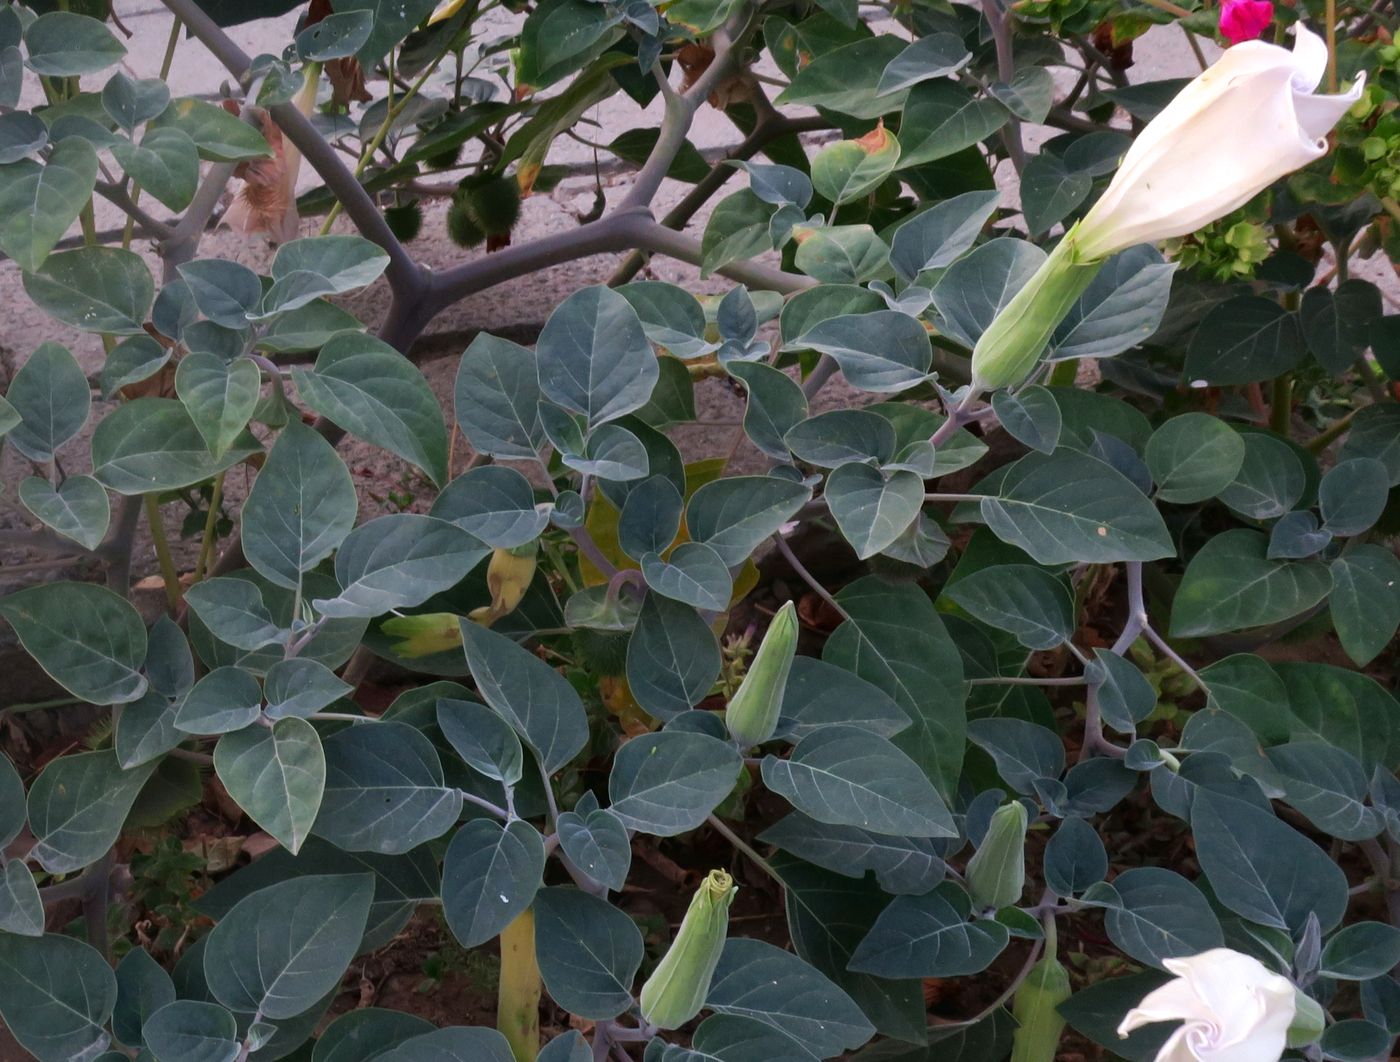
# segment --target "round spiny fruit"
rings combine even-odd
[[[446,230],[452,241],[463,248],[471,248],[480,244],[486,238],[486,233],[477,222],[464,193],[459,190],[453,197],[446,216]]]
[[[471,176],[460,184],[458,195],[464,196],[469,204],[475,220],[480,228],[489,235],[504,235],[509,233],[519,218],[521,201],[519,185],[514,176],[501,174]]]
[[[461,156],[463,145],[458,145],[447,148],[428,157],[423,160],[425,167],[432,171],[440,171],[450,169],[456,166]]]
[[[423,219],[420,204],[416,200],[410,202],[389,207],[384,210],[385,219],[390,229],[401,242],[413,241],[420,233]]]

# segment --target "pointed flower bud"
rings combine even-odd
[[[487,571],[487,585],[492,597],[491,605],[472,610],[468,617],[488,628],[497,620],[513,611],[520,603],[532,582],[537,566],[536,544],[532,542],[522,547],[511,549],[498,548],[494,550]]]
[[[973,903],[980,908],[998,909],[1015,904],[1020,899],[1025,884],[1024,851],[1028,820],[1026,806],[1018,800],[999,808],[993,815],[982,842],[967,865],[966,876]]]
[[[640,995],[640,1013],[648,1023],[662,1029],[674,1029],[684,1024],[699,1013],[709,992],[711,981],[725,943],[728,926],[728,911],[737,890],[730,875],[722,870],[712,870],[695,893],[679,929],[668,950],[642,988]]]
[[[1059,1043],[1066,1022],[1056,1008],[1072,995],[1068,973],[1054,954],[1047,953],[1033,968],[1014,996],[1012,1011],[1018,1025],[1014,1036],[1011,1062],[1056,1062]]]
[[[790,600],[775,615],[739,687],[726,709],[725,720],[729,731],[739,745],[749,748],[767,741],[776,729],[787,682],[796,650],[799,628],[794,605]]]

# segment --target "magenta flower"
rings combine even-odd
[[[1219,28],[1221,34],[1234,44],[1259,38],[1273,20],[1273,5],[1271,0],[1223,0],[1220,11]]]

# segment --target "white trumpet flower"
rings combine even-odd
[[[1361,95],[1365,77],[1359,77],[1345,94],[1315,95],[1327,68],[1326,42],[1299,23],[1292,51],[1256,39],[1228,48],[1219,60],[1185,87],[1136,137],[1107,190],[1078,226],[1078,248],[1083,259],[1099,259],[1140,243],[1154,243],[1188,234],[1242,206],[1276,180],[1327,154],[1327,134]]]

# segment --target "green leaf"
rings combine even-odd
[[[249,326],[248,315],[257,311],[262,298],[262,284],[257,274],[241,264],[221,259],[203,259],[180,264],[178,270],[198,310],[209,320],[226,328],[241,330]]]
[[[1384,975],[1400,961],[1400,929],[1381,922],[1359,922],[1342,928],[1328,940],[1322,951],[1320,975],[1345,980],[1367,980]]]
[[[895,168],[899,160],[900,148],[898,139],[881,125],[861,138],[839,141],[822,148],[811,159],[811,181],[816,192],[836,205],[852,202],[876,188]]]
[[[544,442],[539,417],[540,392],[534,351],[486,333],[479,333],[467,348],[460,361],[454,389],[457,422],[476,451],[499,458],[533,458]]]
[[[1297,662],[1277,664],[1273,669],[1281,683],[1289,709],[1288,738],[1318,740],[1344,750],[1360,761],[1368,773],[1381,764],[1390,772],[1400,765],[1400,704],[1375,681],[1361,673],[1329,665]]]
[[[729,570],[717,552],[704,543],[686,542],[677,546],[665,560],[655,552],[643,554],[639,560],[648,587],[665,597],[703,611],[724,612],[728,607],[734,590]],[[706,639],[696,637],[693,641],[698,650],[697,656],[708,656]],[[649,671],[655,664],[654,659],[644,666]],[[669,637],[677,633],[672,627],[667,633]],[[654,639],[645,639],[647,643],[654,644]]]
[[[1044,122],[1054,102],[1055,86],[1050,71],[1040,66],[1026,66],[1016,70],[1010,82],[995,82],[988,87],[989,94],[1004,105],[1012,114],[1024,121],[1038,124]],[[1036,158],[1047,157],[1046,152]]]
[[[859,409],[837,409],[815,415],[796,424],[784,436],[785,448],[805,462],[825,468],[834,468],[850,462],[871,462],[881,465],[893,460],[898,444],[897,434],[891,422],[878,414]]]
[[[241,729],[254,723],[261,714],[262,694],[256,678],[251,672],[237,666],[222,666],[212,670],[202,677],[181,701],[175,720],[176,728],[187,733],[202,735],[222,734]]]
[[[425,1059],[434,1062],[515,1062],[508,1042],[498,1030],[481,1027],[446,1027],[408,1039],[396,1049],[375,1056],[376,1062],[418,1062]]]
[[[44,934],[45,916],[44,905],[33,876],[23,860],[16,858],[5,863],[0,871],[0,931],[31,937],[40,937]]]
[[[1360,410],[1356,414],[1339,453],[1339,460],[1361,457],[1377,458],[1388,469],[1390,485],[1400,484],[1400,406],[1393,406],[1389,403],[1375,403]]]
[[[1064,581],[1041,568],[1020,564],[1003,564],[974,571],[947,588],[947,595],[979,620],[996,629],[1007,631],[1028,648],[1038,650],[1052,649],[1070,639],[1075,629],[1074,601]]]
[[[659,376],[658,362],[635,311],[624,297],[604,286],[589,286],[572,294],[551,313],[536,344],[540,387],[544,395],[565,408],[586,416],[589,428],[640,408],[647,402]]]
[[[176,999],[176,991],[170,976],[143,947],[136,946],[117,964],[115,973],[117,989],[116,1000],[112,1015],[112,1031],[120,1042],[133,1046],[141,1044],[141,1030],[146,1020],[159,1009]]]
[[[138,145],[126,140],[117,140],[110,150],[126,175],[161,203],[173,211],[182,211],[190,204],[199,183],[199,158],[197,148],[188,135],[177,128],[157,128],[149,130]]]
[[[200,913],[218,920],[238,902],[264,888],[296,877],[370,873],[374,878],[374,894],[364,934],[358,946],[361,953],[380,947],[398,934],[423,902],[437,900],[440,891],[437,861],[426,844],[399,856],[346,852],[317,837],[311,837],[296,857],[279,847],[224,878],[195,902]]]
[[[293,588],[301,584],[302,575],[337,548],[353,527],[358,504],[350,474],[333,447],[316,431],[296,421],[285,428],[270,452],[249,493],[242,515],[244,553],[252,567],[276,585]]]
[[[923,505],[924,487],[922,478],[912,471],[900,470],[887,473],[864,464],[852,462],[840,465],[828,477],[824,493],[825,500],[842,534],[862,561],[886,549],[898,539],[917,517]]]
[[[1026,241],[1002,237],[987,242],[951,264],[938,280],[932,291],[933,304],[940,316],[939,330],[969,348],[973,347],[998,314],[1030,279],[1045,260],[1045,251]]]
[[[32,155],[44,147],[49,141],[48,129],[42,120],[32,114],[21,111],[13,111],[0,116],[0,164],[11,164]]]
[[[951,76],[967,64],[971,57],[961,38],[954,33],[936,32],[920,38],[907,46],[884,67],[877,89],[880,96],[908,88],[921,82]]]
[[[313,832],[345,850],[399,855],[444,834],[457,820],[463,802],[459,790],[445,785],[441,764],[432,743],[417,730],[404,723],[388,721],[353,725],[325,739],[326,779],[320,810]]]
[[[119,69],[111,76],[102,89],[101,98],[103,110],[128,134],[133,133],[137,126],[160,115],[168,106],[171,95],[168,85],[159,78],[134,80]]]
[[[114,745],[119,764],[127,770],[157,759],[178,745],[188,736],[175,727],[175,720],[181,703],[154,689],[149,689],[140,699],[122,706],[114,721],[116,731]]]
[[[707,276],[733,262],[751,258],[775,248],[770,223],[777,208],[761,199],[751,190],[743,189],[719,201],[712,212],[702,235],[702,275]]]
[[[945,803],[915,763],[887,740],[857,727],[833,724],[802,739],[787,760],[766,756],[761,768],[765,784],[806,814],[822,822],[863,828],[877,833],[916,837],[955,836],[956,829]]]
[[[1321,848],[1267,812],[1233,798],[1200,787],[1191,803],[1191,825],[1200,864],[1222,906],[1251,921],[1300,935],[1309,916],[1315,914],[1324,933],[1339,923],[1347,903],[1348,882],[1343,872]]]
[[[512,786],[519,782],[523,773],[523,750],[514,730],[495,712],[483,705],[474,702],[444,698],[437,700],[436,717],[440,730],[456,752],[473,769],[508,786]]]
[[[368,1062],[414,1038],[434,1031],[432,1024],[424,1019],[402,1011],[370,1007],[350,1011],[335,1019],[317,1039],[311,1057],[312,1062]]]
[[[1051,455],[1033,453],[1015,462],[1001,479],[997,496],[981,500],[982,517],[999,538],[1028,552],[1038,563],[1049,565],[1076,562],[1108,563],[1126,560],[1154,560],[1175,554],[1169,534],[1157,510],[1126,477],[1094,457],[1062,448]]]
[[[1207,899],[1197,887],[1176,872],[1156,867],[1135,867],[1120,873],[1112,882],[1116,902],[1105,906],[1105,928],[1111,940],[1131,957],[1146,964],[1160,967],[1164,959],[1195,955],[1223,945],[1224,939],[1220,924]]]
[[[259,452],[259,443],[249,432],[241,434],[219,460],[211,456],[201,433],[183,405],[174,399],[140,398],[121,404],[96,426],[92,439],[94,475],[101,483],[120,494],[131,495],[177,489],[199,483]]]
[[[995,716],[971,720],[968,725],[968,739],[991,756],[1001,777],[1011,788],[1023,793],[1034,793],[1037,780],[1058,779],[1064,769],[1065,752],[1058,735],[1049,728],[1021,718]]]
[[[317,816],[326,779],[326,766],[319,736],[310,723],[295,717],[280,719],[269,727],[252,726],[221,736],[214,752],[214,768],[230,795],[251,818],[295,855],[304,843]]]
[[[1332,587],[1328,567],[1316,561],[1284,562],[1267,559],[1267,540],[1261,532],[1236,528],[1211,538],[1190,561],[1173,602],[1170,633],[1179,637],[1202,636],[1276,623],[1300,614],[1321,601]]]
[[[946,268],[970,248],[986,223],[996,209],[1001,194],[993,191],[973,191],[954,196],[914,215],[899,225],[894,234],[890,261],[903,280],[912,281],[923,271]]]
[[[916,1042],[927,1035],[922,983],[915,979],[892,981],[846,970],[853,952],[889,900],[875,883],[833,873],[779,854],[770,859],[784,886],[787,920],[796,953],[846,991],[880,1032]],[[770,1036],[784,1035],[748,1019],[721,1014],[710,1021],[754,1024]],[[800,1047],[790,1049],[797,1058]]]
[[[374,12],[362,9],[332,14],[307,27],[297,34],[294,42],[297,53],[303,60],[319,62],[352,56],[367,43],[375,25]]]
[[[801,48],[802,60],[795,71],[789,70],[791,82],[774,101],[780,104],[805,104],[843,113],[857,119],[872,119],[897,109],[904,103],[905,95],[900,89],[885,94],[878,92],[884,70],[904,52],[909,42],[891,34],[883,34],[846,43],[843,37],[838,48],[824,41],[823,45],[831,49],[813,57],[811,48]]]
[[[117,994],[116,978],[100,952],[84,942],[60,935],[31,937],[0,933],[0,968],[8,988],[0,996],[0,1015],[19,1044],[41,1062],[63,1062],[94,1057],[111,1043],[104,1026],[111,1015]]]
[[[1249,431],[1241,434],[1245,444],[1245,455],[1239,473],[1232,483],[1219,493],[1220,500],[1241,514],[1259,520],[1275,518],[1286,513],[1301,499],[1307,484],[1307,474],[1296,451],[1285,441],[1265,432]]]
[[[146,1046],[158,1062],[226,1062],[237,1055],[240,1047],[237,1020],[231,1012],[217,1004],[193,1000],[178,1000],[170,1003],[150,1016],[144,1026],[143,1035]]]
[[[28,856],[53,875],[82,869],[99,859],[111,848],[136,797],[154,769],[154,763],[127,770],[122,769],[111,749],[67,755],[50,761],[31,786],[28,798],[28,819],[36,841]]]
[[[1092,357],[1101,358],[1112,357],[1148,340],[1157,329],[1167,309],[1176,264],[1164,262],[1160,253],[1148,245],[1139,245],[1110,258],[1091,281],[1052,336],[1047,356],[1051,360]]]
[[[603,9],[582,0],[549,0],[530,14],[521,30],[520,78],[522,82],[537,88],[545,88],[585,65],[599,50],[615,24]]]
[[[811,488],[801,483],[767,476],[736,476],[719,479],[701,486],[691,497],[687,506],[686,523],[691,539],[711,545],[730,568],[742,564],[764,539],[777,532],[782,525],[792,518],[811,496]]]
[[[306,718],[355,691],[354,687],[340,679],[325,665],[309,658],[294,657],[274,663],[265,676],[263,694],[267,705],[264,715],[273,720],[291,717]]]
[[[144,260],[133,252],[119,248],[95,246],[60,253],[47,258],[37,272],[25,272],[23,278],[24,290],[40,309],[56,319],[85,332],[125,335],[141,333],[155,296],[154,283]]]
[[[844,668],[811,657],[797,656],[792,663],[780,708],[780,720],[777,736],[797,740],[835,723],[848,723],[883,737],[890,737],[910,727],[910,718],[887,693]]]
[[[273,152],[261,134],[250,125],[217,105],[190,97],[174,99],[160,116],[148,125],[148,129],[171,127],[184,132],[196,145],[200,158],[206,161],[236,162],[273,156]]]
[[[130,336],[119,343],[109,352],[99,377],[103,396],[109,399],[121,389],[131,384],[142,382],[155,375],[171,358],[171,351],[161,345],[149,335]]]
[[[491,819],[477,819],[462,826],[449,843],[444,861],[442,891],[443,912],[452,933],[463,947],[474,948],[499,935],[513,920],[530,907],[541,884],[547,854],[538,829],[519,819],[511,821],[504,826]]]
[[[860,390],[877,393],[897,393],[926,380],[932,361],[932,353],[927,331],[918,320],[896,310],[879,310],[871,313],[850,314],[823,319],[804,331],[798,338],[787,345],[787,349],[810,349],[830,356],[838,363],[848,383]]]
[[[362,330],[364,326],[352,314],[323,299],[317,299],[298,309],[277,315],[256,341],[256,348],[274,353],[292,353],[317,349],[335,335],[346,330]]]
[[[596,1021],[613,1018],[635,1004],[630,989],[645,951],[642,936],[631,918],[604,900],[572,888],[542,888],[535,897],[536,951],[541,977],[552,999],[567,1012]]]
[[[1144,457],[1157,485],[1157,498],[1180,505],[1203,501],[1222,492],[1236,480],[1245,461],[1246,449],[1244,438],[1221,420],[1206,413],[1186,413],[1170,419],[1154,432],[1147,444]]]
[[[91,407],[91,395],[84,372],[68,349],[58,343],[46,342],[39,346],[13,376],[5,398],[21,420],[8,433],[8,438],[21,453],[37,462],[51,462],[55,451],[78,434],[86,423]]]
[[[1108,857],[1103,843],[1093,826],[1081,818],[1068,818],[1061,821],[1046,846],[1044,858],[1044,874],[1047,886],[1066,897],[1077,895],[1103,880],[1108,870]]]
[[[1095,648],[1095,658],[1086,669],[1085,673],[1090,682],[1098,682],[1100,708],[1104,721],[1114,729],[1127,734],[1135,733],[1136,725],[1150,716],[1157,703],[1157,693],[1145,675],[1128,659],[1103,649]]]
[[[1049,152],[1042,152],[1029,159],[1024,168],[1021,192],[1027,231],[1033,236],[1040,236],[1065,218],[1085,201],[1093,187],[1093,179],[1089,174],[1069,168],[1061,158]],[[1040,68],[1028,68],[1017,73],[1041,73]]]
[[[466,620],[460,624],[467,661],[479,692],[487,704],[508,722],[538,757],[546,772],[553,773],[573,758],[588,741],[588,722],[580,697],[568,681],[551,666],[504,635]]]
[[[324,615],[340,618],[376,616],[392,610],[420,605],[434,594],[450,589],[462,580],[490,551],[479,540],[447,521],[414,513],[390,513],[365,523],[347,534],[335,554],[335,576],[341,588],[338,597],[312,600],[313,606]]]
[[[798,243],[793,261],[799,270],[824,283],[853,285],[888,275],[888,247],[868,224],[856,224],[813,228],[803,227],[792,230]]]
[[[42,15],[27,26],[24,37],[29,67],[38,74],[56,77],[69,77],[96,72],[121,61],[127,50],[100,20],[86,15],[62,11],[52,11]]]
[[[1277,301],[1257,295],[1241,295],[1219,304],[1208,312],[1191,339],[1185,363],[1186,378],[1191,381],[1202,380],[1217,386],[1236,385],[1272,379],[1297,366],[1306,352],[1297,316],[1281,308]]]
[[[187,589],[185,599],[190,608],[218,639],[237,648],[251,651],[283,641],[287,635],[273,620],[264,603],[262,594],[255,583],[242,579],[216,577],[203,580]]]
[[[58,582],[30,587],[0,598],[0,613],[13,627],[24,647],[46,673],[75,696],[95,704],[114,704],[136,700],[146,690],[146,680],[140,673],[147,651],[146,629],[139,613],[126,599],[104,587],[84,583]]]
[[[992,406],[997,418],[1008,433],[1024,444],[1041,453],[1053,453],[1059,443],[1063,424],[1062,413],[1053,395],[1046,389],[1037,385],[1030,385],[1016,393],[1006,390],[996,391],[992,398]]]
[[[923,838],[895,837],[873,833],[860,828],[821,823],[799,812],[793,812],[760,834],[760,840],[775,845],[807,861],[844,876],[858,878],[873,870],[880,887],[887,893],[922,895],[943,880],[947,868],[938,854],[939,842]]]
[[[852,957],[850,969],[886,977],[954,977],[980,973],[1002,952],[1009,940],[1008,930],[997,921],[968,922],[968,901],[956,886],[944,885],[923,896],[899,896],[883,911]]]
[[[19,484],[19,497],[25,507],[50,528],[88,550],[95,550],[102,542],[110,522],[110,503],[106,492],[96,480],[88,475],[67,476],[56,490],[44,479],[29,476]]]
[[[692,1037],[692,1050],[676,1058],[676,1062],[695,1062],[699,1059],[761,1059],[765,1062],[812,1062],[816,1057],[809,1048],[785,1032],[750,1017],[726,1014],[713,1014],[703,1020]],[[845,0],[826,0],[826,6],[833,7]]]
[[[451,481],[434,502],[430,515],[454,524],[494,549],[513,549],[535,540],[548,524],[548,513],[536,506],[534,488],[518,471],[504,465],[483,465],[469,470]]]
[[[780,1030],[823,1058],[862,1046],[875,1031],[854,1001],[843,990],[801,958],[762,940],[730,937],[726,942],[705,1005],[720,1014],[750,1018]]]
[[[896,737],[895,744],[909,755],[945,798],[951,794],[961,770],[965,737],[965,693],[961,658],[927,595],[914,585],[890,586],[871,576],[848,585],[836,597],[849,618],[827,640],[822,659],[856,674],[889,695],[912,720],[912,726]]]
[[[209,935],[203,958],[204,973],[213,997],[234,1011],[250,1011],[270,1020],[289,1018],[307,1011],[339,983],[360,942],[374,889],[373,877],[368,873],[299,877],[262,889],[243,899],[224,915]]]
[[[1146,994],[1168,982],[1169,978],[1157,971],[1152,971],[1101,980],[1076,993],[1057,1008],[1075,1029],[1097,1044],[1133,1062],[1153,1062],[1159,1051],[1176,1027],[1165,1023],[1154,1023],[1136,1030],[1127,1038],[1118,1037],[1117,1028],[1129,1010],[1136,1006]]]
[[[1357,535],[1373,526],[1380,518],[1387,504],[1389,489],[1387,469],[1382,462],[1373,458],[1351,458],[1334,465],[1322,478],[1318,489],[1324,529],[1334,535],[1343,536]]]
[[[692,606],[656,591],[646,595],[627,647],[626,674],[632,694],[646,711],[659,719],[667,720],[690,709],[707,695],[719,675],[722,663],[720,649],[714,633]]]
[[[23,783],[14,765],[7,756],[0,755],[0,847],[6,847],[24,829],[26,821],[25,791]]]
[[[621,819],[610,809],[598,808],[596,798],[589,793],[570,811],[560,814],[557,825],[561,849],[570,861],[589,878],[615,891],[621,891],[625,884],[632,857],[630,837]]]
[[[1388,550],[1376,544],[1362,544],[1339,556],[1329,564],[1333,585],[1329,601],[1332,619],[1343,648],[1358,666],[1366,666],[1389,644],[1400,624],[1400,597],[1395,592],[1400,583],[1400,561]]]
[[[1372,838],[1384,830],[1385,822],[1377,809],[1367,806],[1368,777],[1358,760],[1345,750],[1317,741],[1303,740],[1269,749],[1266,754],[1268,762],[1279,773],[1275,781],[1283,789],[1283,799],[1303,814],[1319,830],[1339,839],[1356,842]]]
[[[659,281],[634,281],[616,289],[632,306],[648,339],[678,358],[687,359],[709,352],[714,346],[705,340],[706,323],[704,311],[696,297],[682,287]]]
[[[735,786],[741,766],[741,757],[730,743],[703,734],[674,730],[641,735],[624,743],[617,755],[607,783],[612,811],[631,829],[663,837],[684,833],[699,826]]]
[[[903,151],[900,165],[903,170],[952,155],[983,140],[1006,124],[1010,117],[1006,109],[995,100],[976,96],[952,81],[939,80],[920,83],[912,89],[904,106],[900,129]]]
[[[261,389],[261,371],[251,359],[239,358],[229,364],[215,354],[197,352],[188,354],[179,362],[175,376],[176,391],[215,459],[220,459],[241,436],[258,403]]]

